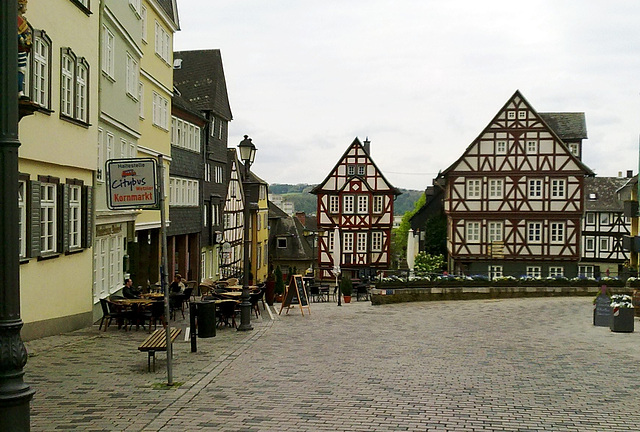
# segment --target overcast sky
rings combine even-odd
[[[425,189],[439,171],[448,167],[481,132],[518,88],[538,112],[585,112],[589,139],[583,142],[583,161],[600,176],[615,176],[630,169],[637,174],[640,108],[640,0],[544,0],[514,1],[440,0],[178,0],[181,30],[175,35],[174,50],[221,49],[233,120],[230,124],[229,147],[236,146],[247,133],[259,149],[252,170],[269,183],[318,183],[323,180],[355,137],[371,139],[371,156],[390,182],[398,188]]]

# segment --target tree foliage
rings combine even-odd
[[[423,192],[421,196],[414,204],[413,209],[404,213],[399,227],[393,230],[393,236],[392,247],[393,255],[399,259],[403,259],[406,258],[406,250],[408,235],[410,228],[410,218],[426,203],[426,197]]]
[[[436,254],[432,255],[424,252],[420,252],[415,259],[415,271],[418,273],[441,273],[446,269],[446,264],[444,256],[440,254]]]

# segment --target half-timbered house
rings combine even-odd
[[[579,275],[586,277],[618,276],[629,258],[629,252],[623,249],[623,237],[630,234],[631,226],[631,219],[624,216],[624,203],[620,198],[618,191],[631,179],[623,177],[594,177],[585,179],[585,212],[582,224],[582,259],[579,266]]]
[[[245,202],[243,189],[239,164],[237,157],[236,148],[227,149],[228,165],[228,178],[225,180],[228,185],[223,215],[223,240],[221,265],[220,268],[221,278],[241,278],[243,267],[244,216],[243,215]]]
[[[328,279],[333,277],[331,270],[334,266],[332,254],[335,228],[339,228],[341,253],[339,265],[343,274],[355,278],[375,275],[376,271],[388,269],[391,261],[390,253],[391,233],[393,218],[394,199],[402,193],[390,184],[376,165],[370,155],[370,142],[366,139],[363,145],[357,137],[348,148],[323,182],[310,191],[317,196],[317,208],[318,230],[324,232],[324,236],[319,237],[317,253],[321,279]]]
[[[585,176],[592,176],[593,172],[581,162],[582,139],[587,138],[584,113],[555,113],[539,114],[517,90],[483,131],[467,148],[461,157],[439,175],[436,181],[445,191],[444,204],[447,217],[447,247],[449,255],[449,270],[456,273],[488,275],[492,277],[505,275],[541,277],[554,276],[576,276],[580,259],[581,227]],[[563,137],[573,144],[568,146]]]

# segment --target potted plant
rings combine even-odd
[[[615,294],[611,296],[611,301],[612,315],[610,323],[610,330],[616,332],[634,332],[634,321],[635,313],[631,296],[624,294]]]
[[[344,298],[344,302],[346,303],[350,303],[352,294],[353,286],[351,279],[347,276],[345,276],[341,279],[340,284],[340,289],[342,294]]]
[[[275,301],[278,302],[282,302],[282,296],[284,292],[284,286],[283,275],[281,271],[279,266],[277,266],[275,272],[274,271],[275,277]]]

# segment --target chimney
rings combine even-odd
[[[622,171],[618,171],[618,178],[622,178]]]
[[[632,178],[633,176],[633,171],[631,170],[627,170],[626,175],[627,178]]]
[[[368,137],[366,137],[363,143],[363,146],[367,154],[370,155],[370,140],[369,142]]]
[[[295,213],[296,218],[300,221],[303,226],[306,226],[306,216],[305,212],[300,211]]]

